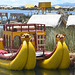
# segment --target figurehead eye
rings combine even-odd
[[[60,36],[57,36],[57,38],[60,38]]]
[[[65,38],[65,36],[62,37]]]
[[[25,37],[25,35],[22,35],[22,37]]]

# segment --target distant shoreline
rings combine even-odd
[[[7,10],[42,10],[40,8],[36,7],[29,8],[21,7],[16,7],[10,8],[0,7],[0,9]],[[56,11],[60,9],[61,8],[55,9],[54,7],[50,7],[52,8],[48,8],[52,11]],[[69,8],[71,9],[62,9],[64,10],[67,11],[65,10],[70,11],[75,11],[75,9]]]

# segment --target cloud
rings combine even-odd
[[[16,2],[18,0],[11,0],[11,2]]]

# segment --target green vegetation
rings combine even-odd
[[[75,52],[75,28],[67,28],[69,29],[65,28],[46,28],[47,33],[46,42],[46,46],[48,50],[52,51],[54,49],[56,42],[55,38],[56,34],[66,34],[66,38],[65,36],[66,40],[65,41],[68,47],[70,52]]]
[[[0,38],[2,38],[2,31],[3,31],[1,27],[0,29]]]
[[[24,24],[24,22],[27,23],[30,17],[28,14],[27,16],[25,15],[21,17],[20,16],[20,21],[21,19]],[[18,22],[19,22],[19,21],[18,20]]]

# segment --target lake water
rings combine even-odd
[[[8,14],[8,19],[10,17],[10,13],[25,13],[23,14],[28,15],[28,12],[31,17],[31,11],[33,15],[36,11],[37,13],[37,10],[8,10],[0,9],[0,12],[5,12],[3,13],[7,12]],[[64,11],[67,12],[70,14],[70,13],[75,14],[75,11]],[[51,13],[57,13],[57,11],[51,11]],[[39,14],[42,14],[42,11],[40,10]],[[48,13],[48,11],[45,12]]]
[[[7,12],[8,13],[8,17],[10,17],[10,13],[25,13],[23,14],[28,15],[28,12],[31,17],[31,11],[33,15],[35,11],[36,12],[38,11],[36,10],[6,10],[0,9],[0,12],[5,12],[3,13]],[[42,14],[42,11],[40,11],[39,14]]]
[[[74,69],[68,70],[70,69],[66,70],[50,70],[37,68],[33,70],[29,70],[17,71],[13,71],[1,68],[0,69],[0,75],[75,75],[75,70],[74,72],[75,69]]]

